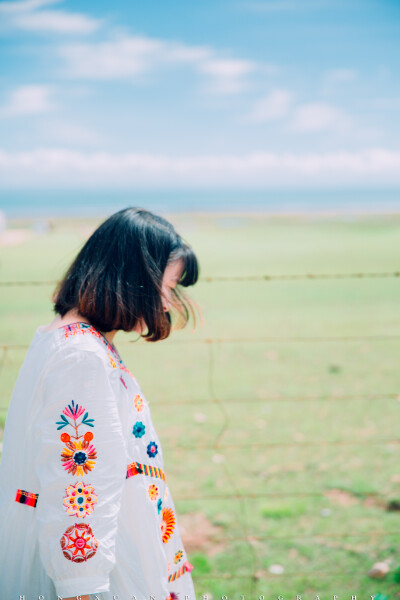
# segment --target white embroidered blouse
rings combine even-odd
[[[114,345],[89,324],[75,323],[53,330],[37,329],[16,382],[6,421],[0,470],[0,576],[1,598],[33,600],[41,596],[46,600],[89,594],[100,600],[151,600],[196,600],[191,574],[192,566],[189,562],[180,536],[174,504],[165,476],[162,449],[153,425],[149,406],[138,383],[122,361]]]

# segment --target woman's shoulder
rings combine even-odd
[[[81,323],[74,323],[53,329],[39,328],[35,337],[33,345],[39,353],[47,352],[48,356],[48,365],[54,367],[61,367],[67,364],[73,363],[83,368],[106,368],[107,371],[112,372],[114,368],[115,361],[112,355],[111,348],[107,347],[107,342],[103,336],[89,324]]]

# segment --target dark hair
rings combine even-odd
[[[131,331],[143,319],[148,330],[142,337],[147,341],[157,341],[168,337],[172,327],[171,315],[163,309],[161,292],[163,274],[168,263],[182,258],[184,267],[178,284],[185,287],[196,284],[199,272],[198,261],[192,249],[181,237],[167,220],[142,208],[130,207],[115,213],[98,227],[84,245],[53,293],[54,311],[62,316],[75,307],[100,332],[115,330]],[[177,286],[172,292],[172,305],[178,318],[175,328],[184,328],[191,314],[196,322],[193,304]]]

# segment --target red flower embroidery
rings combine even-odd
[[[98,546],[98,542],[94,536],[91,527],[86,524],[80,523],[72,526],[67,529],[60,540],[60,544],[65,558],[73,562],[80,563],[86,561],[96,554]]]

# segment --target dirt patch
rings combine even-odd
[[[332,489],[325,492],[324,495],[329,498],[332,502],[341,506],[351,506],[359,503],[359,499],[349,492],[343,490],[337,489]]]
[[[363,503],[365,507],[370,507],[379,508],[385,510],[387,509],[387,501],[382,498],[375,496],[370,495],[366,497]]]
[[[201,551],[209,556],[213,556],[226,550],[227,544],[221,541],[221,537],[225,537],[223,528],[212,524],[202,512],[184,514],[179,516],[179,529],[186,552],[191,553]]]

